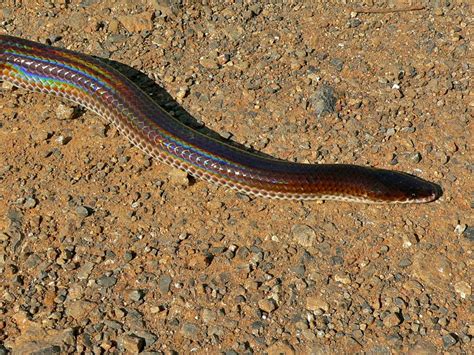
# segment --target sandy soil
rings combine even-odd
[[[385,7],[366,3],[366,7],[340,3],[277,5],[273,2],[231,1],[190,5],[164,1],[49,1],[4,2],[0,12],[0,32],[65,47],[114,61],[177,117],[196,127],[276,157],[302,162],[362,164],[406,171],[442,185],[444,194],[437,202],[421,205],[373,205],[327,202],[291,202],[254,199],[198,181],[148,158],[96,115],[54,97],[17,90],[4,84],[0,94],[0,345],[0,352],[29,353],[81,352],[98,354],[111,352],[186,353],[301,353],[354,352],[471,353],[474,333],[472,294],[473,204],[472,113],[474,98],[470,84],[471,63],[472,8],[462,1],[419,3],[404,1]],[[338,98],[334,112],[319,115],[321,89],[331,87]]]

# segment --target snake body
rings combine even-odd
[[[344,164],[301,164],[261,156],[215,140],[183,124],[171,116],[130,80],[102,60],[83,54],[6,35],[0,35],[0,79],[25,89],[61,96],[94,111],[105,120],[117,126],[119,131],[133,143],[154,158],[183,170],[196,177],[231,188],[250,195],[284,199],[308,200],[315,199],[389,203],[393,202],[404,203],[428,202],[437,199],[441,193],[439,186],[414,176],[401,172]]]

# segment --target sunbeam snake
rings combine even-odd
[[[130,80],[102,60],[83,54],[42,44],[8,35],[0,35],[0,79],[25,89],[61,96],[95,112],[105,120],[114,124],[134,144],[154,158],[183,170],[196,177],[228,187],[250,195],[282,199],[311,200],[316,199],[387,203],[421,203],[435,200],[442,194],[439,186],[407,173],[348,164],[302,164],[266,157],[240,149],[209,137],[183,124],[171,116]]]

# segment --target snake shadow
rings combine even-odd
[[[189,127],[209,137],[242,150],[267,158],[281,160],[274,157],[229,139],[223,137],[216,132],[206,127],[203,122],[195,118],[179,104],[174,99],[168,92],[145,74],[125,64],[115,61],[98,57],[93,57],[112,67],[137,85],[142,90],[156,103],[164,109],[174,118]]]

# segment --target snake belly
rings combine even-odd
[[[153,158],[183,170],[198,178],[229,187],[249,195],[280,199],[313,200],[317,199],[385,203],[417,203],[433,201],[441,195],[440,186],[404,172],[345,164],[302,164],[266,157],[240,149],[209,137],[183,124],[171,116],[134,83],[102,60],[83,54],[7,35],[0,35],[0,79],[22,88],[63,97],[95,112],[105,120],[114,124],[123,135]]]

